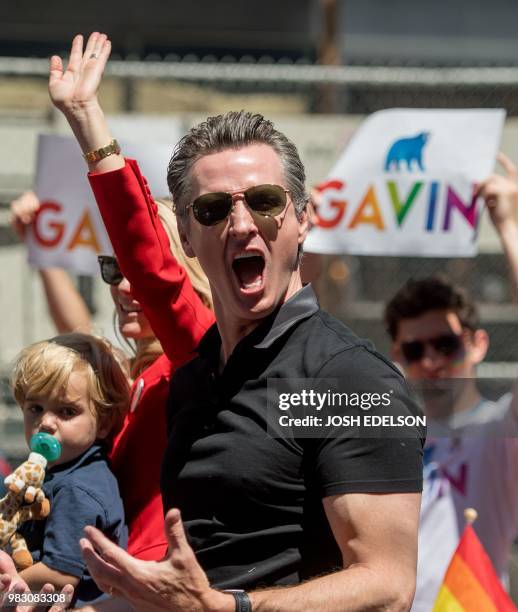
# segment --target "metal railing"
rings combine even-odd
[[[518,67],[466,67],[444,68],[398,66],[331,66],[277,63],[267,64],[249,62],[243,63],[176,61],[164,61],[143,61],[113,60],[108,63],[106,75],[122,78],[149,78],[214,82],[218,83],[239,81],[248,83],[306,85],[383,86],[408,86],[428,88],[440,85],[441,87],[518,86]],[[36,58],[9,58],[1,57],[0,62],[0,76],[48,76],[48,60]]]

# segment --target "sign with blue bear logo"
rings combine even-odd
[[[406,166],[409,171],[416,165],[419,170],[424,171],[423,162],[423,150],[428,140],[429,136],[429,132],[421,132],[415,136],[402,138],[398,139],[391,145],[386,157],[385,166],[385,170],[389,171],[391,167],[400,170],[400,163],[405,162]]]
[[[482,204],[476,186],[492,173],[499,146],[506,112],[500,109],[390,109],[374,113],[362,123],[331,170],[325,182],[319,186],[321,204],[318,209],[318,221],[304,245],[307,251],[321,253],[349,253],[361,255],[394,255],[442,257],[463,257],[477,255],[476,237]]]

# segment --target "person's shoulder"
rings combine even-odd
[[[347,326],[341,321],[324,310],[319,309],[310,317],[301,323],[301,328],[305,328],[304,333],[314,338],[318,338],[319,344],[341,350],[349,349],[361,346],[368,346],[373,347],[370,341],[359,337]]]
[[[68,490],[69,492],[75,489],[93,497],[103,504],[106,497],[112,497],[114,492],[118,492],[118,482],[108,463],[107,457],[103,454],[98,455],[90,461],[86,462],[70,472],[65,478],[61,479],[56,489],[56,494],[62,490]]]
[[[182,388],[187,384],[187,388],[192,390],[192,380],[201,381],[204,379],[208,365],[208,359],[195,352],[193,355],[193,359],[182,365],[173,371],[171,375],[171,384],[176,388]]]
[[[506,393],[495,401],[484,398],[473,408],[465,413],[459,413],[456,420],[460,428],[472,431],[485,432],[488,438],[493,438],[496,436],[500,441],[505,438],[509,438],[515,446],[517,442],[518,423],[512,408],[513,397],[512,393]]]
[[[123,503],[119,492],[118,481],[105,461],[92,463],[70,473],[67,478],[64,478],[54,493],[54,502],[61,510],[58,516],[63,516],[63,511],[74,513],[78,520],[85,521],[89,524],[95,524],[91,521],[100,521],[99,525],[103,526],[116,524],[124,519]]]
[[[398,368],[382,354],[378,352],[370,340],[358,337],[349,327],[335,317],[320,308],[311,318],[306,321],[301,331],[305,338],[306,350],[310,352],[312,357],[312,362],[319,375],[323,375],[326,370],[340,370],[347,368],[347,372],[356,371],[366,372],[371,371],[377,374],[387,374],[402,379],[402,375]]]
[[[153,384],[162,379],[169,380],[174,370],[172,363],[165,353],[161,355],[141,373],[137,380],[141,378],[144,380],[146,385]]]
[[[473,414],[475,421],[485,423],[502,420],[508,415],[511,407],[511,394],[508,393],[495,400],[484,398],[482,399],[477,407],[473,409]]]
[[[95,484],[90,480],[82,481],[75,473],[64,479],[55,491],[51,501],[51,510],[45,527],[47,534],[52,530],[70,534],[76,540],[80,537],[85,525],[93,525],[110,536],[116,542],[125,543],[126,531],[124,526],[125,516],[123,503],[119,493],[117,482],[111,473],[103,471],[97,474],[98,478]]]

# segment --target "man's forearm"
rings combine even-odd
[[[358,565],[345,570],[314,579],[293,587],[271,589],[249,593],[254,612],[298,612],[303,609],[307,612],[315,612],[323,610],[327,612],[361,611],[372,610],[401,611],[410,609],[414,591],[413,577],[392,576],[388,570],[385,572],[375,571],[367,567]]]

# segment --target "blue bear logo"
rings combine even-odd
[[[424,171],[422,160],[423,149],[429,137],[429,132],[422,132],[413,137],[399,139],[394,142],[390,148],[387,155],[385,165],[385,171],[389,171],[391,166],[395,165],[397,171],[400,169],[400,162],[405,161],[408,169],[412,171],[412,164],[415,162],[420,170]]]

